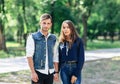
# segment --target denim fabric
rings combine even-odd
[[[61,79],[63,83],[64,84],[71,84],[71,78],[73,74],[74,71],[75,73],[75,69],[77,65],[75,64],[62,64],[61,67],[60,73]],[[77,78],[77,81],[73,84],[81,84],[81,74],[80,72]]]
[[[45,69],[45,65],[46,53],[46,43],[45,36],[40,33],[42,32],[37,32],[32,34],[35,44],[35,52],[33,58],[34,65],[35,69]],[[53,69],[53,49],[55,45],[56,39],[55,35],[52,34],[48,37],[47,42],[48,55],[48,59],[49,69]]]

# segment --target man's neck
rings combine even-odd
[[[41,30],[39,31],[46,37],[48,34],[49,33]]]

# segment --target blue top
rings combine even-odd
[[[80,74],[84,63],[85,58],[84,60],[84,48],[82,40],[79,38],[75,40],[71,47],[72,48],[68,48],[68,43],[67,42],[61,43],[59,45],[59,63],[60,65],[65,62],[70,61],[76,61],[77,62],[77,66],[74,72],[72,72],[74,73],[72,74],[76,76]]]

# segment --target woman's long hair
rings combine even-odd
[[[64,43],[66,40],[66,38],[62,30],[63,28],[63,23],[67,23],[69,27],[71,32],[70,36],[70,40],[67,42],[69,42],[69,46],[70,48],[73,43],[79,36],[72,21],[70,20],[66,20],[64,21],[63,22],[61,27],[61,31],[59,41],[60,43]]]

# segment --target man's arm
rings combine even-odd
[[[34,67],[33,58],[31,57],[27,57],[29,68],[30,66],[31,73],[31,77],[34,82],[37,82],[39,80],[38,77],[37,73],[35,71]]]
[[[55,73],[56,73],[60,72],[58,70],[58,62],[54,62]]]
[[[28,64],[30,68],[31,72],[31,79],[35,82],[39,81],[38,80],[38,77],[35,71],[34,66],[33,60],[34,48],[34,41],[32,37],[32,35],[29,35],[27,39],[26,50],[26,55],[28,62]]]
[[[35,44],[34,46],[34,41],[32,37],[32,34],[30,34],[27,39],[26,48],[26,55],[28,62],[28,64],[30,68],[31,72],[35,72],[34,68],[33,59],[34,51],[35,47],[34,49]]]
[[[57,42],[56,43],[56,44],[54,48],[54,59],[53,57],[54,61],[53,59],[54,63],[54,70],[55,68],[54,80],[57,81],[59,80],[59,71],[58,66],[59,62],[58,59],[58,55]]]
[[[29,68],[30,66],[31,73],[34,73],[35,72],[34,67],[33,58],[31,57],[27,57]]]
[[[58,62],[54,62],[54,66],[55,70],[54,79],[55,81],[59,81],[59,75],[58,66]]]

